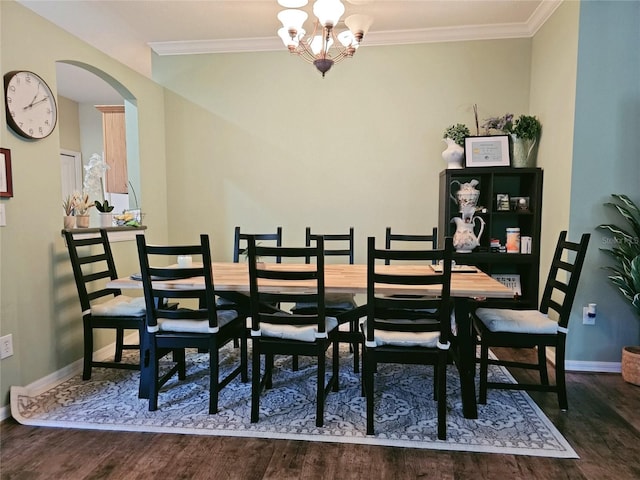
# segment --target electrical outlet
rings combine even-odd
[[[595,315],[591,316],[589,316],[589,307],[583,307],[583,324],[586,325],[595,325]]]
[[[14,352],[13,351],[12,334],[8,334],[0,338],[0,359],[3,359],[12,356]]]

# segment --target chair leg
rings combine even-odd
[[[185,349],[174,349],[172,352],[172,357],[174,362],[178,363],[178,376],[179,380],[184,380],[186,377],[186,362]]]
[[[259,419],[259,401],[261,380],[260,361],[260,343],[256,336],[252,341],[252,378],[251,401],[251,423],[256,423]]]
[[[543,345],[538,345],[537,349],[539,370],[540,374],[540,381],[542,385],[549,385],[546,356],[546,347]]]
[[[158,352],[154,339],[150,342],[149,349],[149,353],[151,360],[149,366],[149,380],[150,378],[149,387],[149,411],[153,411],[157,410],[158,404],[159,385],[158,378],[159,363]]]
[[[437,384],[438,396],[437,400],[438,418],[438,424],[437,428],[438,432],[438,438],[441,440],[446,440],[446,429],[447,425],[446,420],[446,369],[448,352],[445,350],[439,352],[439,364],[437,370]]]
[[[565,355],[563,346],[557,346],[556,349],[555,367],[556,383],[559,407],[563,411],[568,411],[568,400],[566,388],[564,357]]]
[[[326,351],[322,342],[318,342],[317,363],[317,381],[316,404],[316,427],[323,427],[324,401],[325,397],[324,393],[325,389],[326,359],[325,355]]]
[[[488,354],[489,348],[486,343],[481,343],[480,368],[479,400],[479,403],[486,404],[487,400],[487,392],[488,370]]]
[[[294,371],[298,371],[299,369],[299,360],[298,355],[293,355],[292,358],[292,370]]]
[[[366,431],[367,435],[374,435],[374,366],[373,353],[365,347],[363,351],[363,356],[364,360],[363,365],[363,382],[365,391],[366,403]]]
[[[274,363],[274,354],[265,354],[265,388],[270,390],[273,386],[273,380],[272,382]]]
[[[338,393],[339,389],[339,343],[337,337],[333,343],[332,369],[333,383],[333,391]]]
[[[354,341],[352,345],[353,350],[354,364],[354,373],[359,373],[360,371],[359,367],[360,363],[360,346],[358,341]],[[350,331],[352,335],[356,333],[358,328],[358,319],[350,321]]]
[[[91,378],[92,368],[93,342],[93,331],[92,331],[90,319],[84,317],[83,321],[84,329],[84,348],[83,371],[83,380],[88,380]]]
[[[218,412],[219,382],[219,354],[218,345],[216,339],[212,337],[210,341],[209,349],[210,377],[210,387],[209,410],[209,414],[214,414]]]
[[[124,328],[116,328],[116,332],[115,353],[114,362],[122,362],[122,357],[124,346]]]
[[[248,341],[246,333],[243,331],[240,337],[241,359],[241,382],[244,383],[248,382]]]
[[[438,364],[434,364],[433,381],[433,400],[436,401],[438,400],[438,392],[439,384],[438,386],[439,373],[439,369]]]

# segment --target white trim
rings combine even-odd
[[[528,38],[532,37],[560,5],[563,0],[547,0],[542,2],[526,22],[494,25],[462,26],[394,31],[371,32],[366,35],[361,47],[461,41],[487,40],[517,38]],[[149,42],[148,46],[159,56],[174,55],[269,51],[282,51],[288,54],[280,39],[275,35],[270,37],[188,41]]]
[[[584,361],[572,360],[565,360],[565,371],[582,372],[607,373],[621,373],[621,362]],[[555,348],[549,346],[546,350],[546,357],[551,365],[555,366]]]
[[[36,396],[50,389],[54,386],[65,381],[82,372],[83,368],[83,357],[74,362],[46,376],[39,379],[24,387],[30,396]],[[94,361],[102,361],[113,357],[113,353],[115,348],[115,342],[94,352],[93,357]],[[10,404],[0,408],[0,421],[7,419],[11,416]],[[124,343],[135,343],[139,341],[139,337],[137,333],[132,333],[124,338]]]
[[[613,373],[621,373],[621,362],[610,362],[588,361],[579,361],[574,360],[570,361],[565,361],[565,371],[584,372]]]

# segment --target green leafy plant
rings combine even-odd
[[[94,204],[97,210],[102,213],[108,213],[113,211],[114,207],[114,206],[109,204],[108,200],[103,200],[105,201],[101,203],[100,201],[96,200]]]
[[[542,127],[540,121],[534,116],[522,115],[516,119],[511,132],[515,135],[523,139],[537,139],[541,132]]]
[[[613,245],[610,249],[602,248],[601,250],[607,252],[615,261],[615,265],[603,267],[611,273],[608,277],[612,284],[616,286],[622,294],[631,304],[640,317],[640,210],[637,205],[624,194],[611,194],[615,201],[603,203],[604,205],[615,209],[627,223],[626,227],[621,227],[615,224],[601,224],[597,228],[607,230],[612,233],[613,238],[607,240]]]
[[[459,145],[464,147],[464,141],[465,137],[469,136],[470,132],[467,126],[463,124],[459,124],[451,125],[444,130],[443,138],[449,138]]]

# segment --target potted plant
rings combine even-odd
[[[542,128],[540,122],[535,116],[521,115],[514,123],[513,128],[510,134],[512,142],[512,165],[515,167],[535,167],[536,162],[538,142]]]
[[[113,224],[113,216],[112,212],[115,206],[109,204],[108,200],[105,199],[103,203],[97,200],[94,203],[96,208],[100,213],[100,221],[101,227],[111,227]]]
[[[492,130],[509,135],[511,139],[511,162],[513,167],[535,167],[536,163],[537,151],[538,143],[542,129],[540,121],[535,116],[525,115],[521,115],[514,121],[513,119],[514,115],[507,112],[504,116],[487,118],[482,126],[485,131],[485,135],[490,135]]]
[[[463,167],[462,163],[462,159],[464,155],[464,138],[470,135],[470,131],[466,125],[457,123],[459,124],[451,125],[445,129],[443,136],[443,140],[447,144],[447,148],[442,153],[443,158],[447,163],[447,168],[451,169]]]
[[[628,196],[621,194],[611,194],[616,201],[603,203],[605,206],[614,208],[628,224],[625,228],[612,224],[602,224],[598,226],[599,229],[608,230],[613,236],[611,249],[601,249],[609,254],[614,260],[615,264],[603,267],[610,272],[609,279],[629,302],[637,314],[636,319],[640,321],[640,209]],[[624,380],[635,385],[640,385],[640,346],[624,346],[622,354],[622,375]]]
[[[74,228],[75,224],[74,213],[74,195],[69,195],[62,201],[62,206],[65,213],[63,220],[64,229],[70,229]]]
[[[89,194],[82,192],[84,193],[75,192],[73,197],[74,205],[74,210],[76,218],[76,228],[87,228],[89,225],[89,209],[95,205],[94,203],[89,200]]]

